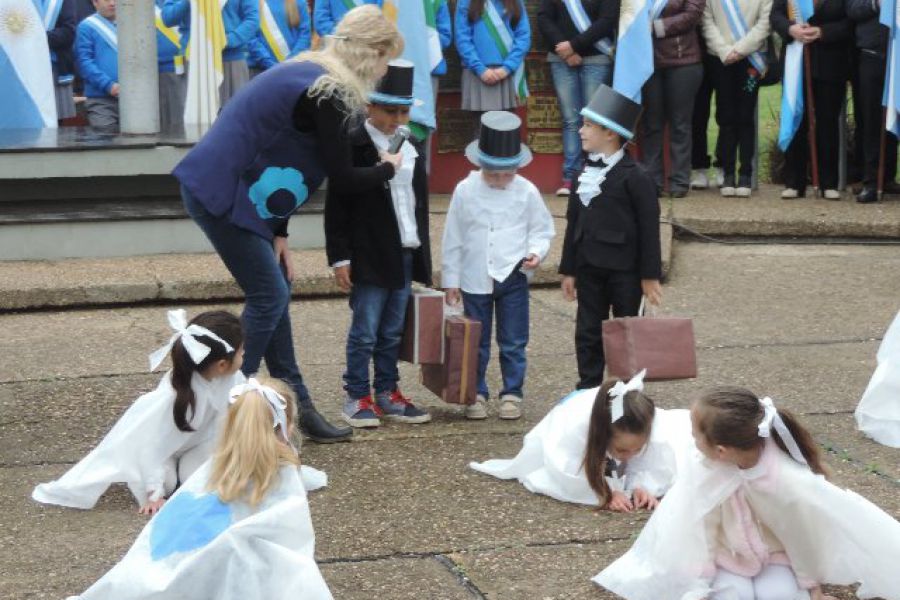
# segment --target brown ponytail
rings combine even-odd
[[[229,311],[206,311],[196,316],[190,323],[199,325],[214,333],[231,345],[232,351],[227,351],[221,343],[207,336],[195,335],[196,340],[210,348],[209,354],[199,364],[195,364],[179,338],[172,347],[171,356],[172,363],[171,382],[176,394],[173,406],[173,416],[177,429],[187,432],[194,431],[189,422],[195,411],[195,395],[190,383],[195,372],[202,372],[217,361],[224,359],[230,361],[234,358],[235,353],[243,342],[243,333],[239,319]]]
[[[641,392],[632,391],[625,394],[623,404],[623,416],[614,423],[611,423],[611,416],[609,390],[620,380],[612,379],[604,382],[600,387],[595,398],[590,419],[586,450],[583,465],[590,486],[598,496],[601,507],[606,505],[611,495],[605,476],[607,453],[614,431],[643,435],[650,433],[655,412],[655,406],[653,400]]]
[[[300,12],[297,4],[298,0],[284,0],[284,9],[289,25],[293,30],[300,26]],[[265,0],[260,0],[264,2]]]
[[[510,25],[515,29],[522,15],[519,0],[503,0],[505,14],[509,16]],[[480,20],[484,11],[485,2],[488,2],[492,0],[471,0],[468,8],[467,15],[469,23],[473,24]]]
[[[765,416],[765,410],[757,396],[745,388],[726,386],[721,386],[707,392],[698,401],[697,424],[700,431],[706,438],[710,444],[748,450],[763,444],[764,440],[758,435],[758,427]],[[829,470],[823,460],[819,448],[808,431],[801,425],[796,417],[788,409],[778,408],[778,413],[796,442],[802,454],[813,472],[828,476]],[[789,454],[786,445],[773,427],[774,440],[782,451]]]

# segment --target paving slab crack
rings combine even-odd
[[[462,566],[458,564],[445,554],[438,554],[433,556],[434,560],[447,569],[457,580],[460,584],[468,593],[471,597],[480,600],[485,600],[488,598],[468,576]]]

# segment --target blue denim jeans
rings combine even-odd
[[[369,364],[371,360],[374,364],[374,394],[394,391],[400,378],[397,365],[407,306],[411,293],[412,252],[406,250],[403,254],[404,288],[394,290],[364,283],[353,283],[349,303],[353,314],[346,345],[346,370],[344,374],[344,388],[350,398],[356,400],[370,395]]]
[[[612,76],[612,62],[606,57],[602,55],[587,57],[582,65],[575,67],[570,67],[555,54],[551,53],[548,59],[563,121],[563,152],[564,156],[563,179],[571,181],[575,178],[582,167],[583,155],[579,132],[582,122],[580,111],[589,103],[592,96],[601,83],[610,84]]]
[[[494,313],[496,312],[496,336],[500,353],[500,366],[503,384],[500,396],[510,394],[522,398],[526,367],[526,348],[529,336],[529,292],[527,277],[516,268],[503,283],[494,282],[494,290],[492,294],[474,294],[462,292],[465,315],[482,323],[482,332],[479,349],[478,376],[478,392],[488,399],[489,393],[485,375],[491,349],[491,333]]]
[[[256,374],[264,357],[270,375],[290,385],[302,407],[312,407],[312,401],[299,369],[294,350],[289,310],[290,298],[290,285],[274,253],[272,242],[254,233],[236,226],[225,216],[217,217],[209,213],[201,203],[194,198],[186,188],[182,187],[181,192],[185,209],[206,235],[245,295],[245,306],[241,317],[244,330],[244,357],[242,372],[247,376]]]

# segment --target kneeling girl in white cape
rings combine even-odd
[[[150,369],[155,370],[170,351],[173,369],[165,374],[155,390],[141,396],[127,410],[100,443],[90,453],[56,481],[38,485],[31,496],[39,502],[89,510],[112,483],[126,483],[145,514],[153,514],[180,482],[184,481],[210,457],[227,408],[229,389],[245,380],[240,371],[243,355],[243,335],[239,318],[226,311],[210,311],[199,314],[188,325],[184,309],[168,312],[169,322],[175,333],[167,344],[150,355]]]
[[[855,411],[855,416],[859,429],[874,440],[884,445],[900,449],[900,313],[898,313],[885,335],[877,353],[877,367]]]
[[[692,445],[688,411],[655,408],[653,401],[643,393],[643,371],[627,383],[616,380],[606,381],[601,387],[576,391],[564,398],[524,438],[523,448],[513,460],[496,459],[470,465],[474,470],[504,479],[516,478],[530,491],[547,495],[561,501],[593,505],[626,512],[636,508],[653,508],[673,483],[678,467],[679,456],[685,456]]]
[[[323,600],[333,598],[314,560],[314,534],[297,452],[292,442],[295,405],[288,389],[276,380],[259,381],[252,379],[234,388],[224,428],[212,459],[205,464],[178,490],[146,526],[124,558],[86,592],[69,600],[139,600],[185,598],[217,600]],[[306,474],[325,478],[323,473],[310,469]]]
[[[900,579],[897,574],[897,559],[900,554],[900,523],[861,496],[833,485],[825,477],[826,468],[813,438],[787,410],[777,410],[769,398],[760,399],[745,389],[724,387],[705,394],[690,410],[698,451],[679,474],[676,483],[657,508],[630,550],[594,578],[594,582],[629,600],[804,600],[825,598],[819,585],[860,585],[856,593],[859,598],[881,597],[887,600],[900,600]]]

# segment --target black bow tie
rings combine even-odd
[[[603,168],[607,167],[607,163],[601,159],[594,161],[588,158],[586,161],[586,165],[589,166]]]

